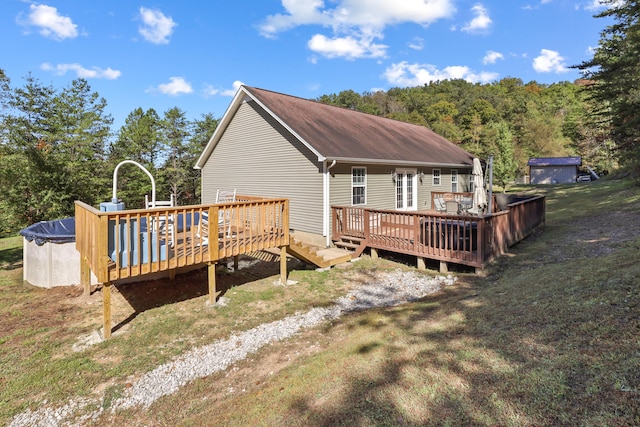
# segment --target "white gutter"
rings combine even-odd
[[[472,163],[467,164],[459,163],[417,162],[413,160],[396,160],[380,159],[358,158],[336,157],[330,156],[332,157],[327,157],[323,160],[334,160],[346,163],[376,164],[387,165],[393,165],[407,167],[440,167],[463,168],[472,168]]]
[[[335,166],[338,160],[333,160],[331,164],[327,166],[327,161],[323,161],[323,234],[326,238],[326,246],[329,247],[331,243],[330,228],[330,169]]]

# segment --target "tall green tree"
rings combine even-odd
[[[201,171],[194,168],[199,157],[215,131],[219,123],[219,119],[214,118],[213,113],[202,114],[200,118],[193,121],[191,134],[188,142],[187,149],[190,161],[187,164],[188,172],[182,197],[183,204],[196,204],[201,203]]]
[[[109,193],[109,172],[104,166],[106,158],[106,149],[111,133],[112,117],[105,113],[107,101],[96,92],[92,92],[88,82],[83,79],[76,79],[54,99],[54,122],[57,127],[55,132],[59,141],[59,147],[60,153],[65,163],[64,168],[68,176],[73,177],[68,183],[66,193],[74,199],[81,200],[91,205],[106,199]]]
[[[166,110],[164,115],[162,129],[165,157],[164,166],[159,172],[168,193],[173,194],[177,203],[182,204],[182,196],[185,191],[189,177],[189,169],[192,159],[188,151],[187,140],[190,135],[189,124],[184,111],[176,107]]]
[[[156,183],[156,189],[162,188],[163,184],[157,172],[164,154],[162,140],[163,123],[155,110],[151,108],[145,111],[141,108],[137,108],[126,117],[124,125],[120,128],[115,141],[109,148],[109,164],[112,171],[121,162],[125,160],[132,160],[142,165],[153,176]],[[152,190],[152,185],[148,176],[136,166],[125,164],[118,170],[117,197],[125,203],[125,207],[133,209],[144,207],[144,201],[145,195],[151,196]]]
[[[74,201],[80,199],[88,203],[94,203],[103,188],[100,171],[104,154],[103,148],[109,136],[110,117],[104,111],[107,102],[92,91],[84,79],[74,80],[69,87],[57,92],[53,87],[44,85],[31,76],[26,76],[24,87],[12,88],[5,86],[3,93],[2,133],[0,161],[0,191],[3,195],[2,202],[2,218],[14,229],[39,221],[71,216],[74,212]]]
[[[504,193],[508,184],[516,178],[516,174],[518,167],[514,154],[514,147],[513,136],[506,122],[492,124],[491,127],[494,131],[495,139],[493,147],[490,151],[493,156],[493,176],[497,184],[501,186]]]
[[[584,86],[593,102],[599,122],[600,127],[610,126],[612,138],[616,146],[616,155],[621,164],[629,168],[633,175],[640,180],[640,3],[636,1],[603,0],[602,3],[609,7],[595,17],[613,19],[614,23],[606,27],[601,33],[599,44],[592,59],[577,66],[591,83]]]

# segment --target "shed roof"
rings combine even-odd
[[[535,158],[530,158],[528,162],[528,166],[581,166],[581,157],[577,156],[571,157],[557,157]]]
[[[202,167],[208,158],[231,118],[242,102],[255,101],[273,117],[289,130],[317,155],[320,161],[330,160],[412,165],[471,166],[473,158],[471,154],[426,127],[403,122],[279,93],[243,85],[239,90],[197,163],[196,167]]]

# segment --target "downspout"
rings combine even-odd
[[[323,163],[323,212],[323,233],[326,238],[326,246],[329,247],[331,243],[331,238],[329,230],[330,228],[330,184],[329,180],[330,176],[330,169],[336,165],[337,161],[333,160],[331,164],[327,165],[326,159]]]

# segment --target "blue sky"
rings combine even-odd
[[[609,22],[592,16],[604,9],[597,0],[482,0],[282,0],[226,1],[112,0],[106,1],[50,0],[43,2],[20,0],[0,0],[0,65],[16,87],[28,73],[58,89],[68,86],[75,77],[83,77],[108,103],[107,112],[113,116],[116,128],[122,125],[127,115],[137,107],[156,109],[159,114],[177,105],[192,119],[206,113],[222,117],[239,83],[307,98],[353,89],[357,92],[421,85],[434,80],[461,78],[471,82],[490,83],[508,76],[547,84],[578,79],[580,74],[569,67],[591,58],[602,30]]]

